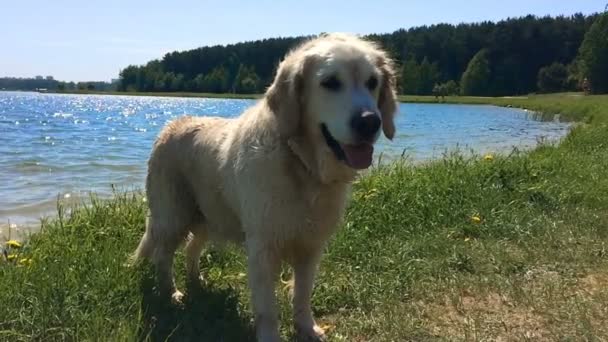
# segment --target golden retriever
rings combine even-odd
[[[279,65],[275,79],[260,101],[235,119],[185,116],[167,124],[159,134],[149,159],[146,192],[150,210],[146,229],[134,257],[148,259],[155,265],[161,294],[180,302],[182,295],[175,287],[172,270],[174,253],[183,241],[187,241],[185,248],[187,276],[191,284],[199,283],[199,258],[206,242],[237,242],[244,244],[248,257],[248,281],[251,292],[257,339],[261,341],[280,341],[275,284],[281,262],[288,262],[294,269],[293,308],[297,337],[306,340],[323,340],[324,332],[314,322],[310,303],[314,278],[324,246],[341,222],[351,184],[359,170],[368,168],[372,164],[373,147],[382,132],[391,140],[395,132],[393,118],[397,109],[392,61],[376,44],[348,34],[327,34],[305,42],[290,52]]]

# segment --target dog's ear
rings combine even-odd
[[[396,92],[396,81],[393,63],[388,57],[382,55],[378,61],[378,67],[380,68],[382,75],[382,80],[378,100],[378,107],[381,113],[382,119],[382,127],[384,134],[387,138],[392,140],[394,136],[395,132],[394,117],[398,108]]]
[[[306,73],[310,62],[310,57],[295,53],[291,53],[279,65],[274,81],[268,89],[265,96],[267,104],[276,117],[277,122],[280,135],[284,137],[290,137],[295,135],[298,131],[300,127],[305,105],[304,100],[304,85]]]

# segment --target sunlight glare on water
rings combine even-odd
[[[0,92],[0,225],[10,222],[20,224],[36,222],[41,215],[55,212],[57,197],[77,201],[91,191],[103,196],[110,195],[112,184],[119,189],[141,189],[145,180],[146,162],[154,139],[165,123],[184,114],[234,117],[253,104],[254,100],[122,96],[44,94],[21,92]],[[383,138],[376,149],[376,156],[383,154],[383,158],[398,157],[404,152],[414,160],[423,160],[441,157],[445,150],[459,146],[464,149],[473,148],[477,153],[508,151],[512,146],[527,148],[535,146],[540,137],[551,139],[560,138],[567,133],[569,125],[564,123],[535,121],[526,111],[489,106],[402,104],[396,120],[397,134],[392,143]]]

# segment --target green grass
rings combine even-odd
[[[528,96],[508,97],[482,97],[460,96],[448,96],[443,99],[438,99],[433,96],[422,96],[400,95],[399,100],[403,102],[414,103],[444,103],[467,104],[487,104],[501,106],[506,106],[524,108],[544,114],[551,118],[555,114],[560,114],[560,119],[590,122],[597,118],[605,121],[608,117],[607,109],[608,95],[589,96],[585,96],[580,93],[563,93],[561,94],[533,95]]]
[[[559,146],[543,145],[532,151],[485,159],[454,154],[420,166],[401,162],[377,167],[356,183],[344,226],[330,244],[323,259],[312,305],[321,324],[330,326],[330,341],[540,340],[608,340],[608,147],[608,96],[579,97],[556,95],[516,99],[478,99],[474,101],[529,108],[551,114],[560,113],[581,122]],[[140,194],[118,194],[111,201],[93,200],[90,206],[76,208],[43,225],[43,229],[17,250],[16,264],[5,262],[0,265],[0,341],[59,340],[117,341],[143,339],[158,340],[214,340],[238,341],[251,339],[252,329],[243,253],[238,249],[208,249],[202,256],[202,267],[209,284],[204,291],[192,295],[183,308],[163,307],[151,291],[152,279],[148,267],[129,268],[124,261],[134,249],[143,230],[146,205]],[[286,338],[292,334],[289,302],[286,289],[277,290],[281,301],[282,332]],[[183,257],[178,255],[176,275],[181,288],[184,281]],[[31,258],[31,265],[18,265],[22,258]]]

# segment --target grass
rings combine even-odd
[[[482,97],[460,96],[448,96],[443,99],[438,99],[433,96],[422,96],[402,95],[398,97],[402,102],[415,103],[443,103],[466,104],[484,104],[524,108],[551,116],[555,114],[560,114],[560,119],[590,122],[594,120],[597,116],[600,121],[605,121],[608,116],[606,106],[608,102],[608,95],[590,96],[585,96],[580,93],[564,93],[558,94],[535,95],[512,97]]]
[[[484,99],[479,101],[528,108],[554,114],[558,112],[582,123],[558,146],[543,145],[530,152],[484,158],[451,154],[440,160],[421,165],[411,165],[405,162],[379,166],[357,181],[343,227],[329,245],[316,284],[313,305],[320,324],[328,326],[331,341],[542,340],[608,340],[608,216],[608,96],[578,97],[562,95],[515,99]],[[143,232],[146,205],[140,194],[117,193],[111,201],[94,199],[88,207],[61,208],[57,219],[44,222],[41,232],[8,253],[17,255],[0,265],[0,340],[13,341],[97,340],[104,341],[141,340],[171,340],[241,341],[253,338],[243,253],[234,247],[226,250],[211,248],[202,254],[202,267],[209,284],[205,290],[191,295],[184,308],[164,307],[153,294],[151,271],[146,267],[130,268],[124,263]],[[279,288],[283,336],[292,335],[289,302],[286,289]],[[176,273],[179,286],[184,284],[183,256],[178,256]]]

